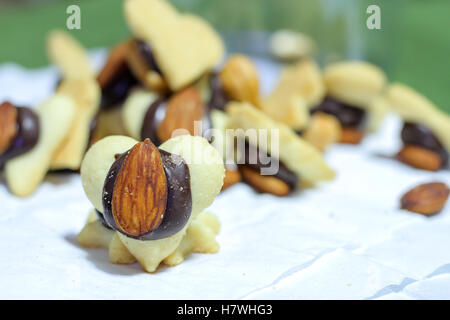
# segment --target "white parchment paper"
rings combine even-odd
[[[83,226],[91,206],[83,192],[79,175],[50,175],[31,198],[20,199],[9,194],[4,183],[0,184],[0,298],[101,299],[201,299],[230,298],[249,299],[284,298],[395,299],[450,299],[450,204],[439,215],[429,218],[397,209],[401,195],[416,184],[439,180],[450,184],[449,170],[436,173],[412,169],[389,158],[399,147],[400,120],[390,115],[378,133],[370,136],[359,146],[334,145],[326,154],[326,158],[338,174],[336,180],[311,190],[300,191],[286,198],[258,194],[244,184],[237,185],[219,195],[209,210],[219,217],[222,227],[218,240],[221,246],[220,252],[213,255],[193,254],[178,267],[162,267],[154,274],[147,274],[137,265],[111,265],[106,250],[80,248],[75,237]],[[0,100],[8,99],[20,105],[34,106],[46,98],[53,89],[57,77],[54,67],[30,71],[13,64],[0,65]],[[263,80],[262,87],[266,93],[276,80],[279,68],[267,62],[256,60]],[[103,51],[93,53],[94,65],[101,65]]]

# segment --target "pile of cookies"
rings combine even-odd
[[[80,172],[84,190],[93,208],[78,239],[82,246],[107,248],[111,263],[139,263],[148,272],[154,272],[160,264],[177,265],[191,252],[212,253],[220,249],[215,237],[221,227],[216,217],[205,211],[220,191],[240,182],[245,182],[257,191],[282,197],[291,194],[296,190],[332,180],[336,174],[324,160],[323,153],[334,143],[358,144],[368,134],[377,130],[387,111],[396,111],[405,121],[401,134],[404,145],[397,158],[416,168],[438,170],[447,167],[450,148],[450,118],[424,97],[404,85],[389,83],[382,69],[367,62],[351,61],[332,64],[322,70],[314,60],[305,58],[286,66],[274,90],[267,96],[260,95],[258,70],[250,59],[242,54],[231,55],[223,62],[225,47],[218,33],[201,17],[179,13],[166,0],[124,0],[124,14],[132,36],[111,49],[105,64],[98,74],[90,66],[86,52],[78,42],[65,32],[55,31],[49,34],[47,46],[50,60],[58,67],[61,77],[53,95],[35,110],[5,102],[0,105],[0,168],[4,168],[6,181],[12,193],[19,196],[28,196],[35,190],[48,171],[71,170]]]

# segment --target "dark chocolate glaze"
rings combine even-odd
[[[164,141],[160,141],[157,134],[157,131],[160,124],[164,119],[166,114],[168,98],[166,97],[160,97],[151,104],[148,108],[144,117],[143,124],[141,130],[141,140],[148,138],[157,146],[158,146]],[[209,134],[209,130],[212,126],[212,122],[210,116],[210,112],[208,108],[205,108],[203,117],[202,122],[203,126],[202,129],[202,133],[204,138],[211,142],[211,138]]]
[[[105,180],[102,198],[103,203],[104,219],[107,225],[129,237],[141,240],[155,240],[169,237],[182,229],[186,224],[190,217],[192,209],[192,198],[190,184],[190,176],[189,169],[182,157],[159,149],[165,172],[168,190],[166,209],[161,224],[154,230],[144,235],[138,237],[124,233],[118,228],[113,216],[112,209],[112,200],[114,189],[114,185],[121,167],[129,152],[121,154],[113,164],[110,169]]]
[[[96,209],[94,210],[99,220],[104,227],[108,229],[113,230],[111,227],[106,221],[102,213]]]
[[[5,163],[12,158],[20,155],[25,153],[33,148],[37,144],[39,137],[40,131],[40,127],[38,115],[32,110],[28,108],[24,107],[17,107],[17,132],[16,136],[12,142],[10,147],[4,153],[0,155],[0,168],[2,168]]]
[[[261,151],[257,147],[246,142],[245,147],[245,159],[243,164],[238,164],[238,166],[245,166],[259,172],[263,168],[269,168],[273,162],[279,162],[279,169],[277,173],[273,176],[279,179],[287,184],[291,190],[291,191],[297,189],[299,179],[297,175],[293,172],[288,169],[282,162],[275,158],[268,155],[265,156],[268,158],[268,163],[264,164],[261,160]],[[250,163],[250,159],[253,160],[250,156],[252,154],[256,154],[256,163]]]
[[[213,73],[210,78],[210,83],[211,97],[208,106],[210,110],[215,109],[222,110],[220,111],[225,111],[225,107],[227,103],[231,100],[224,90],[221,83],[220,79],[217,73]]]
[[[440,156],[442,160],[443,166],[448,166],[448,161],[449,155],[445,148],[439,140],[433,133],[429,128],[424,125],[416,123],[405,122],[401,132],[401,138],[404,144],[416,145],[435,152]]]
[[[137,80],[128,67],[125,62],[124,62],[118,70],[112,79],[102,88],[102,92],[100,106],[101,109],[108,109],[113,107],[119,104],[125,100],[129,92],[138,82]]]
[[[365,110],[361,108],[354,106],[349,105],[329,97],[326,97],[320,104],[311,109],[311,114],[318,112],[322,112],[330,114],[336,117],[339,121],[343,127],[349,127],[359,129],[364,129],[366,125],[367,121],[367,116]]]
[[[161,71],[156,61],[153,51],[152,47],[146,42],[142,40],[136,39],[136,46],[139,53],[149,68],[150,69],[156,72],[161,75],[162,75]]]
[[[160,97],[151,104],[148,109],[144,117],[143,124],[141,130],[141,140],[148,138],[157,146],[158,146],[162,143],[159,139],[157,134],[157,130],[160,124],[164,119],[167,107],[167,98],[163,97]]]

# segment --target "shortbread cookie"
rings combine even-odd
[[[63,79],[94,78],[94,71],[90,65],[88,56],[85,50],[78,41],[74,39],[71,35],[64,31],[58,30],[54,30],[47,36],[47,53],[51,62],[59,68]]]
[[[401,133],[401,137],[404,145],[398,156],[400,160],[414,167],[422,169],[435,171],[447,166],[448,164],[450,149],[450,116],[440,110],[428,99],[407,86],[400,84],[393,84],[387,89],[386,98],[393,111],[397,112],[404,119],[404,125]]]
[[[42,181],[50,166],[51,160],[56,150],[68,133],[73,122],[76,110],[75,102],[68,96],[57,93],[39,106],[36,110],[39,120],[39,137],[35,146],[29,151],[7,161],[5,165],[5,174],[6,180],[11,191],[16,195],[23,197],[30,195]]]
[[[286,125],[273,120],[263,113],[247,103],[243,103],[231,102],[226,109],[230,117],[230,128],[237,129],[262,131],[266,133],[267,139],[261,139],[257,134],[248,142],[272,157],[277,157],[277,152],[280,163],[280,168],[285,170],[281,173],[288,177],[284,181],[288,186],[294,184],[289,182],[293,174],[299,182],[301,180],[304,185],[313,185],[321,181],[333,179],[335,175],[334,171],[330,169],[323,159],[319,150],[314,147],[300,137]],[[248,180],[256,181],[257,177],[254,173]],[[253,136],[248,132],[248,138]],[[284,177],[278,176],[282,181]],[[282,194],[283,188],[279,188]]]
[[[126,22],[135,36],[149,44],[153,51],[156,62],[169,86],[172,91],[176,91],[189,84],[214,67],[222,57],[224,50],[224,46],[219,36],[208,23],[199,17],[187,14],[181,14],[176,11],[169,2],[162,0],[126,0],[124,5]]]
[[[325,88],[320,70],[317,64],[313,60],[307,59],[298,63],[293,66],[287,67],[283,70],[280,81],[277,86],[269,96],[262,101],[262,110],[272,118],[277,121],[283,122],[295,130],[301,130],[306,126],[309,120],[309,109],[319,103],[325,95]]]
[[[51,164],[51,169],[55,170],[62,169],[68,169],[77,170],[80,168],[81,162],[88,146],[91,129],[91,123],[98,110],[100,99],[100,89],[94,78],[85,78],[83,79],[64,79],[58,88],[57,92],[71,97],[75,101],[76,111],[73,123],[69,133],[57,150],[54,155]]]
[[[184,238],[190,225],[206,207],[210,205],[222,186],[224,175],[223,163],[217,151],[203,138],[185,135],[168,140],[157,149],[148,139],[139,143],[131,138],[120,136],[107,137],[94,144],[86,155],[81,168],[82,181],[86,194],[104,219],[106,225],[115,230],[120,240],[147,272],[154,272],[160,263],[174,253]],[[211,233],[205,229],[201,233],[206,242],[203,246],[193,245],[191,240],[180,248],[179,252],[168,260],[168,264],[177,264],[189,250],[215,251],[216,246],[212,245]]]
[[[381,69],[369,63],[360,61],[347,61],[333,64],[327,67],[324,72],[324,79],[326,87],[326,95],[325,99],[311,110],[311,113],[318,112],[322,112],[330,114],[336,117],[339,121],[342,127],[341,142],[345,143],[358,144],[362,139],[367,130],[374,130],[378,126],[382,119],[386,110],[385,105],[380,98],[386,85],[387,80],[385,75]]]

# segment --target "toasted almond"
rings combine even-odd
[[[203,119],[204,113],[204,105],[199,92],[195,87],[189,87],[176,94],[169,99],[165,117],[157,129],[158,138],[163,142],[175,136],[182,134],[186,134],[186,130],[193,136],[195,132],[195,121],[199,121]],[[185,129],[177,132],[178,129]]]
[[[5,102],[0,105],[0,155],[8,149],[17,133],[17,110],[10,102]]]
[[[402,149],[397,155],[397,158],[401,161],[413,167],[424,170],[435,171],[439,170],[442,166],[442,160],[438,153],[419,146],[413,145],[405,145]]]
[[[323,151],[331,144],[337,142],[341,139],[341,126],[338,120],[334,116],[321,112],[317,112],[312,116],[311,121],[306,130],[304,134],[304,138],[313,145],[317,147],[319,150]]]
[[[126,67],[126,58],[127,54],[130,49],[130,41],[126,41],[119,44],[115,47],[111,51],[105,64],[103,68],[97,76],[97,80],[99,84],[102,88],[106,86],[122,68]]]
[[[168,191],[166,178],[161,156],[158,150],[148,138],[146,140],[135,145],[129,152],[121,167],[114,184],[114,188],[112,200],[112,213],[118,228],[125,234],[137,237],[144,235],[151,231],[155,230],[161,223],[166,209]]]
[[[225,172],[224,184],[223,185],[221,191],[223,191],[228,188],[237,183],[241,181],[242,179],[241,172],[240,174],[239,170],[234,170],[226,169]]]
[[[219,74],[222,85],[227,94],[234,100],[244,102],[244,101],[252,103],[255,106],[259,106],[259,83],[257,70],[250,59],[243,55],[240,54],[230,57],[224,67]]]
[[[244,165],[240,165],[239,169],[242,175],[243,180],[260,192],[273,194],[277,196],[285,196],[290,193],[291,190],[287,184],[279,179],[273,176],[267,176],[261,175],[256,171]]]
[[[358,129],[347,127],[343,127],[342,129],[340,142],[342,143],[353,144],[359,144],[362,139],[364,136],[364,132]]]
[[[441,211],[445,204],[447,200],[450,193],[450,190],[446,184],[439,182],[435,182],[431,183],[428,183],[417,186],[406,193],[405,193],[401,199],[401,208],[409,211],[422,214],[428,216],[435,214]]]

